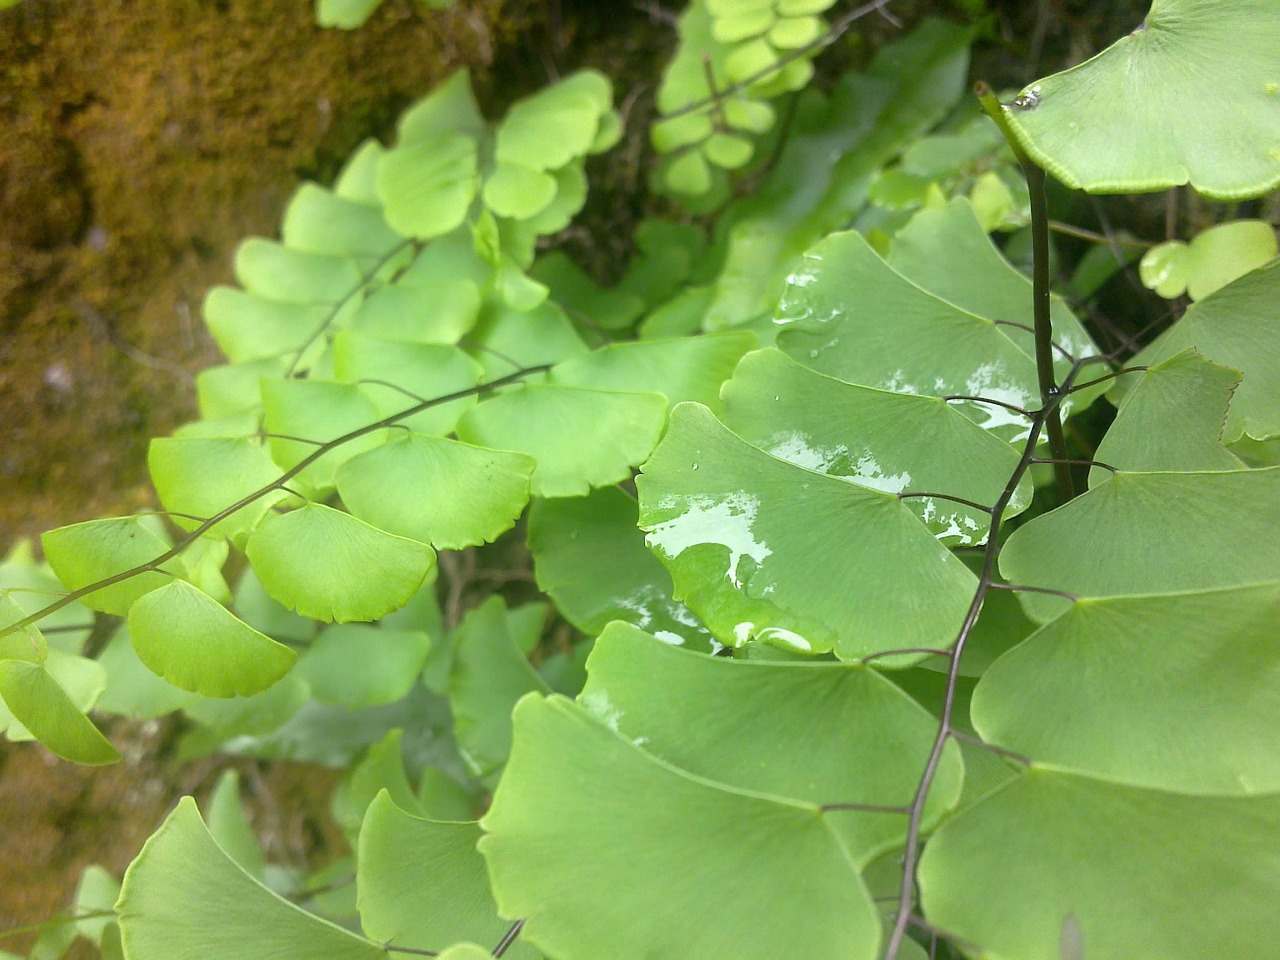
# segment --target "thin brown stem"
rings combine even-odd
[[[161,572],[160,567],[183,552],[218,523],[274,491],[287,489],[288,482],[330,451],[348,442],[394,425],[399,421],[435,406],[472,396],[482,395],[537,373],[550,369],[550,363],[523,368],[500,378],[439,397],[426,400],[407,409],[356,429],[323,444],[278,478],[210,517],[156,558],[67,593],[41,609],[0,629],[0,637],[29,626],[71,603],[97,591],[148,572]]]

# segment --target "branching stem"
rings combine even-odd
[[[401,420],[415,415],[429,408],[463,398],[484,394],[550,368],[550,363],[523,368],[500,378],[442,396],[425,400],[402,411],[356,429],[324,443],[279,477],[210,517],[179,540],[169,549],[152,560],[67,593],[41,609],[0,629],[0,637],[27,627],[73,602],[99,590],[148,572],[160,572],[161,566],[182,553],[212,527],[254,502],[276,490],[287,490],[287,483],[330,451],[355,439],[395,425]]]

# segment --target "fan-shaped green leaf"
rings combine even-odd
[[[818,472],[889,493],[927,492],[962,498],[980,504],[995,504],[1017,464],[1018,455],[1012,447],[981,429],[940,399],[892,393],[847,384],[807,369],[776,350],[770,349],[748,354],[724,389],[725,423],[743,439],[778,458]],[[991,518],[988,512],[938,496],[903,499],[939,540],[949,545],[970,545],[985,542]],[[1022,512],[1031,501],[1030,481],[1024,481],[1010,505],[1010,513]]]
[[[377,164],[385,149],[382,144],[371,137],[360,143],[345,161],[334,183],[333,191],[339,197],[369,206],[380,208],[381,204],[377,196],[375,183]]]
[[[62,671],[62,662],[79,661],[93,668],[93,683],[99,693],[102,688],[102,670],[93,662],[53,650],[44,665],[18,660],[0,660],[0,714],[8,713],[9,717],[0,716],[0,727],[7,726],[9,739],[18,740],[33,737],[62,759],[85,765],[115,764],[121,755],[91,722],[52,671]],[[77,667],[71,668],[78,673],[84,672]]]
[[[600,116],[610,108],[611,86],[604,76],[594,71],[582,71],[513,105],[497,131],[495,153],[499,164],[515,164],[541,171],[556,169],[587,153],[596,137]]]
[[[922,209],[895,236],[885,261],[897,272],[928,292],[984,319],[1029,327],[1033,324],[1032,281],[1012,266],[996,247],[977,218],[971,201],[958,196],[942,207]],[[1055,344],[1077,359],[1092,356],[1099,352],[1080,322],[1060,296],[1052,294],[1050,312]],[[1031,335],[1014,327],[1004,330],[1028,354],[1035,355]]]
[[[522,224],[535,235],[544,235],[558,232],[566,227],[585,204],[588,186],[585,172],[581,161],[575,161],[551,172],[556,181],[556,194],[546,208]],[[602,122],[601,131],[607,129]]]
[[[460,439],[482,446],[527,453],[538,463],[532,477],[532,493],[541,496],[579,496],[593,488],[629,479],[633,468],[650,454],[659,436],[667,406],[665,398],[657,394],[609,392],[557,385],[531,384],[489,399],[469,411],[457,426]]]
[[[403,113],[396,126],[401,143],[432,145],[452,135],[462,134],[474,138],[482,137],[486,131],[486,124],[478,109],[472,89],[469,71],[462,69],[456,71],[442,84]]]
[[[362,26],[383,0],[316,0],[316,22],[323,27],[334,27],[351,30]]]
[[[155,531],[144,517],[123,517],[88,521],[58,528],[41,534],[43,553],[54,572],[68,589],[77,590],[121,574],[136,567],[149,564],[170,549],[170,542]],[[125,615],[134,601],[146,593],[170,582],[172,576],[156,571],[147,571],[94,591],[80,600],[91,609],[119,616]],[[180,557],[165,561],[161,568],[171,574],[181,576],[185,569]]]
[[[241,804],[239,774],[234,768],[222,771],[209,796],[206,809],[206,823],[211,836],[224,853],[254,879],[262,881],[265,863],[262,850]]]
[[[431,544],[438,549],[460,549],[492,541],[515,524],[527,504],[535,460],[523,454],[482,448],[455,441],[410,433],[346,462],[337,474],[337,486],[345,504],[354,515],[389,532]]]
[[[402,282],[380,289],[365,300],[351,318],[351,329],[359,333],[391,340],[433,344],[453,344],[473,326],[479,314],[481,300],[478,288],[470,279],[455,277],[439,280],[428,287]]]
[[[1019,141],[1038,163],[1068,186],[1094,193],[1148,192],[1188,183],[1207,196],[1221,200],[1238,200],[1261,195],[1280,184],[1280,158],[1274,147],[1280,132],[1280,89],[1274,69],[1274,52],[1280,44],[1280,12],[1270,0],[1238,0],[1229,4],[1207,4],[1193,0],[1154,0],[1145,21],[1128,35],[1085,63],[1031,84],[1004,112]]]
[[[353,848],[369,807],[384,790],[400,809],[420,813],[420,805],[408,780],[404,765],[402,746],[403,729],[391,729],[378,741],[370,745],[361,760],[348,770],[333,796],[332,806],[335,819],[353,842]]]
[[[289,200],[282,219],[281,236],[286,246],[296,250],[376,261],[388,255],[391,251],[404,244],[404,239],[387,225],[380,208],[345,198],[314,183],[303,182]]]
[[[1118,473],[1109,481],[1013,532],[1000,555],[1000,571],[1011,583],[1060,590],[1086,598],[1214,589],[1280,579],[1280,538],[1258,536],[1258,531],[1280,529],[1280,467],[1251,471],[1178,473]],[[1065,598],[1024,592],[1019,596],[1031,617],[1044,622],[1063,612],[1070,602]]]
[[[314,454],[321,445],[376,422],[380,417],[378,406],[355,385],[316,380],[262,380],[265,433],[276,435],[268,438],[272,459],[283,469],[292,469]],[[319,493],[333,489],[333,476],[340,465],[358,454],[383,443],[383,431],[373,431],[335,447],[307,466],[289,483]]]
[[[120,884],[109,872],[99,865],[94,864],[85,868],[81,874],[77,886],[74,903],[74,914],[81,915],[98,913],[104,915],[78,920],[75,925],[77,933],[99,946],[107,927],[115,925],[114,905],[119,896]]]
[[[552,298],[569,314],[608,330],[618,330],[630,326],[644,310],[644,301],[641,296],[618,289],[608,289],[599,285],[570,257],[562,250],[554,250],[540,256],[531,269],[530,276],[536,281],[548,287]]]
[[[485,379],[495,379],[521,368],[554,363],[588,352],[588,348],[561,309],[554,303],[547,301],[530,311],[520,311],[502,306],[485,314],[468,336],[469,349],[473,357],[485,368]]]
[[[430,637],[424,632],[393,630],[358,624],[326,627],[298,661],[297,673],[309,683],[314,699],[354,709],[395,702],[405,696],[417,682],[430,646]]]
[[[462,224],[478,188],[476,141],[470,136],[455,134],[436,141],[402,144],[386,152],[379,161],[377,187],[387,222],[402,235],[426,239],[448,233]]]
[[[217,956],[234,956],[248,960],[383,960],[385,953],[379,946],[295,906],[253,879],[218,846],[202,821],[193,799],[186,797],[147,843],[125,874],[118,909],[125,952],[133,960],[194,960]]]
[[[496,783],[511,748],[511,711],[517,701],[528,692],[548,693],[549,689],[516,645],[509,627],[506,606],[499,597],[492,597],[482,605],[472,610],[458,627],[453,640],[453,655],[448,694],[454,720],[459,752],[471,775],[490,786]]]
[[[638,507],[635,500],[616,487],[604,487],[583,498],[537,499],[530,510],[528,539],[539,587],[552,597],[559,611],[583,633],[595,637],[611,620],[625,620],[666,642],[709,653],[720,646],[685,606],[672,598],[671,577],[647,548],[637,524]]]
[[[333,304],[345,299],[358,289],[362,281],[360,269],[351,259],[325,254],[310,253],[291,249],[278,242],[259,238],[249,238],[237,249],[235,260],[235,275],[238,282],[249,292],[271,301],[300,304]]]
[[[213,697],[250,696],[268,688],[288,672],[297,658],[292,650],[248,626],[220,604],[188,583],[176,580],[138,599],[129,610],[129,629],[136,652],[147,667],[177,687]]]
[[[484,203],[498,216],[520,219],[529,219],[545,209],[554,197],[556,190],[556,182],[554,177],[540,169],[534,169],[514,162],[498,163],[493,173],[486,179],[483,191]]]
[[[309,685],[291,673],[263,692],[250,697],[236,697],[228,699],[201,698],[183,708],[185,714],[203,728],[204,751],[197,751],[196,755],[211,752],[227,740],[237,737],[259,735],[275,730],[295,714],[310,697]],[[190,753],[189,746],[184,743],[184,751]]]
[[[1247,436],[1261,441],[1280,435],[1280,259],[1247,275],[1190,307],[1180,320],[1135,358],[1134,364],[1154,365],[1192,347],[1210,361],[1243,372],[1244,378],[1234,394],[1221,439],[1228,444]],[[1117,385],[1116,394],[1122,394],[1126,385]]]
[[[106,673],[106,686],[95,707],[101,712],[144,720],[152,720],[188,706],[198,700],[198,695],[174,686],[158,676],[141,662],[134,648],[126,625],[121,625],[97,659]]]
[[[1196,235],[1189,244],[1175,240],[1160,244],[1148,250],[1141,259],[1140,274],[1144,284],[1166,298],[1174,298],[1186,291],[1192,300],[1200,300],[1274,258],[1278,252],[1275,233],[1268,222],[1255,220],[1242,220],[1218,224]]]
[[[897,392],[934,396],[977,396],[1027,409],[1038,405],[1039,390],[1029,336],[979,316],[932,295],[897,272],[876,254],[859,233],[835,233],[806,254],[805,266],[792,275],[778,309],[778,322],[787,326],[778,336],[779,348],[813,369],[849,382]],[[957,407],[982,426],[1011,441],[1027,436],[1029,419],[998,404],[966,402]],[[1060,378],[1070,368],[1069,360],[1058,358]]]
[[[612,729],[681,770],[738,788],[817,804],[842,803],[905,808],[911,801],[938,728],[933,717],[900,689],[868,667],[853,664],[777,663],[701,656],[680,651],[627,624],[613,623],[600,636],[587,663],[588,679],[578,701]],[[902,840],[907,828],[905,813],[848,810],[828,813],[830,823],[859,867]],[[952,743],[941,760],[925,817],[930,824],[958,800],[963,774],[958,748]]]
[[[757,344],[755,337],[747,332],[727,332],[679,339],[653,339],[613,344],[585,355],[573,358],[557,366],[551,373],[552,382],[590,388],[662,393],[672,405],[685,401],[699,402],[719,413],[720,386],[730,377],[740,358]]]
[[[676,406],[666,435],[638,479],[641,528],[648,532],[647,541],[671,572],[678,599],[683,599],[721,640],[740,645],[753,638],[805,651],[834,650],[843,660],[889,649],[950,646],[972,596],[975,579],[895,495],[815,473],[768,455],[734,435],[697,404]]]
[[[419,948],[432,947],[466,938],[496,944],[512,924],[498,915],[490,889],[484,861],[475,848],[481,834],[478,824],[471,822],[441,822],[418,818],[398,808],[387,793],[379,794],[370,805],[360,834],[357,879],[361,923],[367,935],[380,942]],[[517,942],[504,956],[530,958],[534,953],[528,946]]]
[[[1280,722],[1280,649],[1275,642],[1275,627],[1280,621],[1280,586],[1274,584],[1210,592],[1084,600],[995,663],[978,684],[971,708],[975,726],[987,740],[1047,764],[1134,785],[1196,793],[1232,794],[1280,791],[1280,744],[1272,734]]]
[[[802,255],[830,231],[846,228],[866,203],[870,182],[886,163],[946,115],[964,91],[970,39],[969,31],[937,20],[927,20],[911,34],[878,50],[865,74],[849,74],[841,80],[829,100],[798,113],[772,171],[756,194],[736,203],[721,220],[720,229],[727,230],[726,260],[705,320],[708,329],[720,329],[773,313],[787,276],[803,266]],[[702,63],[694,62],[691,68],[703,72]]]
[[[434,551],[423,543],[388,533],[340,511],[313,502],[296,510],[267,518],[251,535],[245,550],[268,595],[306,617],[324,621],[374,620],[404,605],[435,565]]]
[[[43,663],[48,654],[48,644],[43,634],[36,624],[31,624],[19,629],[0,635],[0,660],[14,659],[37,664]],[[0,630],[4,630],[28,617],[28,611],[17,604],[7,590],[0,593]]]
[[[32,542],[24,538],[16,541],[7,555],[0,560],[0,595],[9,601],[0,600],[0,630],[38,611],[65,593],[65,587],[54,575],[47,563],[35,559]],[[72,602],[42,617],[38,627],[31,625],[37,636],[44,635],[44,640],[33,639],[42,652],[46,639],[54,647],[73,653],[78,653],[94,627],[93,614],[80,602]],[[0,640],[0,658],[27,659],[18,653],[5,653],[5,644],[15,642],[10,634]],[[24,641],[16,649],[22,651],[29,641]]]
[[[479,382],[482,368],[457,347],[437,344],[405,343],[344,331],[334,341],[334,373],[338,379],[357,384],[362,392],[372,400],[380,416],[390,416],[420,404],[423,399],[433,399],[466,390]],[[473,395],[429,407],[398,422],[419,434],[442,435],[451,432],[462,414],[477,402]]]
[[[1280,933],[1280,917],[1272,907],[1280,897],[1275,838],[1280,828],[1280,795],[1249,797],[1195,797],[1137,788],[1055,771],[1035,769],[943,825],[929,841],[918,874],[927,918],[993,960],[1062,960],[1062,943],[1078,941],[1087,960],[1131,960],[1135,957],[1161,957],[1170,960],[1265,956]]]
[[[1224,446],[1220,440],[1232,394],[1242,380],[1238,372],[1207,361],[1192,350],[1186,350],[1140,373],[1128,375],[1137,383],[1125,396],[1117,416],[1097,450],[1095,459],[1125,471],[1202,471],[1243,469],[1244,463]],[[1110,472],[1097,466],[1090,473],[1091,486],[1105,481]]]
[[[212,367],[200,372],[196,378],[197,395],[201,417],[208,419],[228,418],[259,410],[262,402],[260,384],[263,378],[278,379],[285,375],[286,365],[282,359],[267,359],[239,364],[229,364]],[[241,435],[246,431],[223,435]],[[257,424],[254,417],[250,429]]]
[[[304,347],[332,311],[331,305],[324,303],[279,302],[232,287],[215,286],[206,296],[203,306],[204,319],[220,349],[236,364],[294,354]]]
[[[826,820],[817,807],[735,790],[683,773],[647,754],[566,700],[529,696],[515,710],[516,739],[510,763],[482,826],[487,835],[480,842],[501,914],[528,918],[522,934],[544,952],[565,960],[597,958],[602,943],[616,956],[679,956],[693,960],[773,960],[784,955],[819,960],[874,960],[880,943],[880,923],[861,880]],[[733,891],[708,910],[706,898],[722,891]]]
[[[179,514],[200,518],[210,518],[271,484],[282,474],[260,442],[246,437],[236,438],[156,438],[151,441],[148,456],[148,467],[158,495],[165,508],[175,512],[172,521],[183,529],[194,530],[201,522]],[[249,531],[281,495],[278,490],[258,498],[211,528],[206,536],[236,537]]]

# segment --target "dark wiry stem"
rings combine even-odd
[[[278,478],[210,517],[179,540],[169,549],[152,560],[67,593],[38,611],[0,629],[0,637],[29,626],[69,604],[90,594],[147,572],[161,572],[160,567],[180,554],[218,523],[273,491],[287,489],[287,483],[332,449],[363,436],[395,425],[400,421],[432,407],[467,397],[483,394],[551,368],[545,364],[525,368],[495,380],[439,397],[425,400],[404,410],[354,430],[321,445]]]

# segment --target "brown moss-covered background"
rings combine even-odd
[[[218,359],[198,316],[206,288],[229,280],[233,248],[248,234],[274,235],[285,201],[301,178],[327,180],[364,137],[389,134],[399,110],[460,65],[484,77],[515,32],[529,27],[491,0],[472,0],[429,16],[409,0],[388,0],[369,24],[354,33],[317,28],[310,0],[28,0],[0,15],[0,554],[17,538],[77,520],[128,511],[151,502],[145,475],[145,444],[194,413],[193,373]],[[54,761],[40,748],[0,746],[0,929],[45,919],[66,905],[80,869],[95,860],[120,873],[179,793],[209,786],[209,766],[178,772],[156,755],[159,727],[112,730],[127,759],[116,767],[94,771]],[[282,768],[267,773],[272,789],[300,807],[291,816],[320,822],[332,777]],[[281,844],[311,842],[297,821],[276,828]],[[0,949],[24,949],[26,938],[0,943]]]

